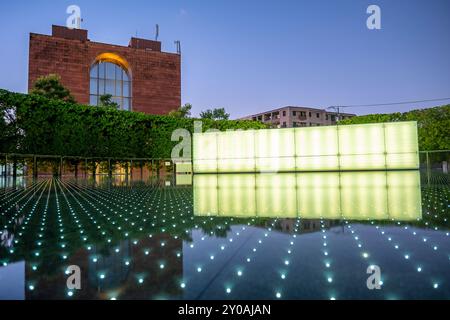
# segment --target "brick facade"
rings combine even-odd
[[[178,108],[181,104],[181,56],[177,54],[161,52],[161,42],[142,39],[132,38],[128,47],[88,41],[87,30],[71,30],[65,27],[53,26],[52,36],[30,33],[29,66],[28,86],[30,91],[38,77],[50,74],[56,74],[60,75],[63,85],[69,89],[77,101],[82,104],[89,104],[90,82],[90,67],[95,63],[98,56],[105,53],[117,54],[127,62],[132,80],[132,110],[152,114],[165,114]]]

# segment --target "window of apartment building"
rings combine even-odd
[[[310,111],[309,113],[309,117],[312,117],[312,113]]]
[[[329,115],[327,114],[326,116],[326,120],[329,120]]]
[[[320,118],[320,113],[316,113],[316,117],[319,118]]]
[[[285,128],[286,128],[286,122],[283,122],[283,123],[282,127]]]
[[[284,118],[286,115],[286,111],[282,111],[284,112],[282,113]]]
[[[293,116],[296,116],[296,111],[293,111]]]

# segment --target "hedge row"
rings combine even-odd
[[[418,129],[419,147],[421,151],[442,150],[450,150],[450,105],[445,105],[443,106],[426,109],[416,110],[404,113],[380,114],[375,114],[355,117],[341,121],[340,123],[345,125],[350,124],[381,123],[386,122],[409,121],[418,121]]]
[[[190,118],[184,119],[133,112],[121,111],[110,108],[95,107],[69,103],[48,99],[34,95],[21,94],[0,90],[0,113],[8,115],[0,121],[0,153],[15,153],[101,157],[170,158],[172,148],[177,143],[171,141],[172,132],[176,129],[183,128],[193,132],[195,119]],[[202,120],[203,130],[214,128],[223,131],[229,129],[254,129],[267,128],[264,124],[252,121],[224,121]]]

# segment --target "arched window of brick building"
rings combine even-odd
[[[100,98],[102,95],[109,94],[113,96],[112,100],[118,104],[121,110],[131,111],[132,102],[131,87],[131,77],[128,70],[126,62],[118,56],[111,54],[104,54],[97,57],[96,61],[92,66],[90,72],[90,105],[96,106],[100,104]]]

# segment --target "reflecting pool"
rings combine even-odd
[[[0,186],[0,299],[450,299],[450,209],[448,176],[439,176],[426,180],[416,171],[368,171],[364,172],[329,172],[317,173],[186,175],[140,181],[118,178],[76,179],[2,180]],[[79,266],[81,290],[67,287],[68,266]],[[379,290],[367,285],[375,266],[380,269]]]

